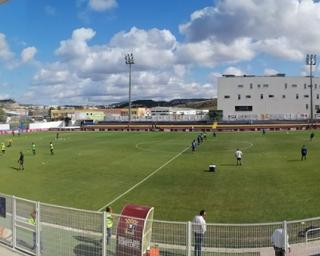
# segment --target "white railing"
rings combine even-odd
[[[320,228],[312,228],[308,229],[305,233],[305,242],[307,243],[308,241],[319,240],[320,238]],[[317,237],[313,237],[309,239],[308,238],[309,233],[313,233],[310,235],[314,236],[316,230],[317,231],[319,232],[316,232],[318,236]]]
[[[106,239],[105,216],[103,212],[83,210],[52,205],[1,194],[0,196],[6,198],[6,218],[0,217],[0,245],[4,244],[13,249],[22,251],[32,255],[43,256],[67,256],[71,255],[80,256],[96,256],[117,255],[117,229],[119,218],[119,214],[114,214],[114,222],[110,244],[103,243]],[[313,250],[320,253],[320,217],[316,218],[295,221],[268,223],[246,224],[207,224],[207,230],[204,236],[203,246],[202,250],[206,255],[215,256],[225,255],[230,256],[236,255],[241,256],[270,256],[274,254],[271,242],[271,235],[275,229],[281,228],[287,231],[289,238],[289,243],[296,256],[310,255],[310,248],[306,246],[306,242],[313,240]],[[161,255],[180,256],[189,256],[194,255],[194,248],[195,244],[191,222],[177,222],[153,220],[150,246],[159,248]],[[36,209],[36,225],[29,223],[30,215]],[[137,255],[129,250],[124,254],[120,255],[130,256]]]

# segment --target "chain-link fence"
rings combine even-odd
[[[175,222],[155,220],[151,219],[147,221],[130,216],[123,219],[121,215],[113,214],[113,226],[109,235],[105,224],[106,216],[103,212],[82,210],[46,204],[6,195],[0,194],[5,202],[5,215],[0,217],[0,243],[17,250],[25,252],[31,255],[56,256],[133,256],[137,255],[154,256],[187,256],[196,255],[195,250],[199,251],[199,245],[203,256],[263,256],[274,255],[271,239],[274,231],[278,229],[284,230],[287,235],[290,246],[295,255],[316,255],[320,253],[320,217],[296,221],[252,224],[207,224],[205,233],[199,239],[191,222]]]

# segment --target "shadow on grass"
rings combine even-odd
[[[207,169],[205,170],[203,170],[203,172],[214,173],[217,171],[215,170],[216,171],[211,171]]]
[[[14,167],[13,166],[9,167],[14,170],[18,171],[21,170],[17,167]]]
[[[76,240],[87,243],[91,243],[97,245],[99,245],[101,248],[102,239],[100,242],[99,240],[88,237],[82,236],[73,236]]]
[[[92,256],[101,255],[102,253],[101,247],[97,247],[87,244],[79,244],[75,246],[73,251],[76,256]]]

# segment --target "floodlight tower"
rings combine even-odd
[[[132,53],[128,54],[126,54],[125,57],[125,62],[128,66],[129,64],[129,101],[128,118],[128,127],[130,130],[131,118],[131,65],[134,64],[134,57]]]
[[[313,120],[313,91],[312,70],[312,66],[315,66],[316,64],[316,54],[307,54],[306,57],[306,65],[309,65],[310,69],[310,122],[312,126]]]

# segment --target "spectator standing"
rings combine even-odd
[[[31,226],[32,225],[36,226],[36,211],[34,210],[30,215],[29,220],[28,218],[28,222]],[[36,231],[33,231],[33,245],[31,249],[34,250],[36,250],[37,246],[36,239]],[[42,244],[40,240],[40,248],[42,252],[43,249]]]
[[[194,255],[197,256],[201,256],[202,248],[204,237],[204,235],[206,231],[206,222],[205,220],[206,216],[206,212],[205,210],[201,210],[199,214],[200,215],[195,216],[192,222],[193,229],[194,235]]]
[[[109,206],[107,206],[106,209],[106,220],[107,236],[107,245],[109,245],[111,240],[112,232],[113,223],[112,208]]]
[[[274,231],[271,237],[272,246],[273,246],[275,252],[275,256],[285,256],[286,254],[286,249],[288,248],[289,253],[290,251],[290,247],[288,242],[289,238],[287,234],[285,234],[284,230],[281,228],[279,228]]]

